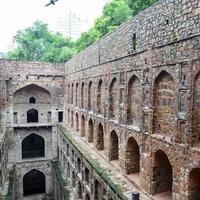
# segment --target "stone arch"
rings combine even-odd
[[[76,183],[76,180],[75,173],[76,172],[72,171],[72,187],[75,187]]]
[[[118,113],[117,111],[118,107],[118,86],[117,79],[115,78],[113,78],[109,87],[109,117],[112,118],[116,118]]]
[[[82,82],[81,89],[81,108],[84,108],[84,104],[85,98],[84,100],[85,93],[85,89],[84,82]]]
[[[85,200],[90,200],[90,198],[89,194],[86,194]]]
[[[110,135],[110,158],[111,162],[113,160],[118,160],[119,158],[119,143],[117,133],[113,130]]]
[[[153,107],[154,111],[153,118],[153,129],[154,133],[167,135],[171,137],[175,136],[173,135],[176,129],[175,114],[176,116],[175,101],[176,93],[175,95],[176,85],[171,75],[165,71],[162,71],[157,77],[155,80],[154,84],[153,93]]]
[[[195,168],[191,170],[189,176],[188,194],[188,199],[191,200],[199,200],[200,190],[200,168]]]
[[[29,100],[29,104],[36,104],[36,98],[34,97],[30,97]]]
[[[88,87],[88,110],[92,110],[92,99],[91,95],[92,91],[92,81],[90,81]]]
[[[101,196],[101,186],[98,180],[95,180],[94,183],[94,200],[97,200],[102,199]]]
[[[102,111],[103,107],[102,102],[103,104],[102,95],[102,83],[103,83],[101,79],[100,79],[98,83],[97,92],[97,111],[98,113],[102,113],[103,109]]]
[[[127,170],[127,174],[138,173],[140,170],[140,153],[139,146],[135,139],[132,137],[131,136],[128,140],[126,150],[126,162]]]
[[[73,129],[74,125],[74,115],[72,110],[71,112],[71,126]]]
[[[79,120],[78,113],[76,113],[76,132],[79,132]]]
[[[97,136],[96,147],[98,151],[104,150],[104,132],[103,127],[101,123],[99,123],[97,131]]]
[[[81,117],[81,136],[84,137],[85,135],[85,118],[83,114]]]
[[[73,102],[74,94],[74,84],[72,82],[71,89],[71,104],[75,103]]]
[[[37,110],[32,108],[33,109],[28,110],[27,113],[27,123],[39,122],[38,121],[38,111]]]
[[[30,84],[25,83],[27,84],[22,85],[24,86],[20,85],[19,88],[18,86],[14,92],[14,98],[19,95],[22,94],[20,95],[24,95],[24,93],[28,92],[30,95],[30,92],[32,95],[30,96],[35,95],[35,92],[35,91],[39,91],[43,93],[44,94],[46,94],[45,99],[46,97],[47,96],[50,100],[51,96],[51,92],[47,89],[46,90],[45,86],[41,86],[37,84],[38,85],[31,83],[33,84],[28,83]],[[33,91],[34,93],[31,93]]]
[[[194,80],[194,84],[193,101],[193,112],[192,114],[193,118],[192,116],[193,129],[192,142],[191,140],[192,144],[193,145],[197,145],[200,141],[200,71],[196,76]]]
[[[93,137],[94,133],[93,135],[94,131],[94,128],[92,119],[90,119],[88,123],[88,142],[93,142]]]
[[[68,84],[67,93],[67,100],[69,104],[70,102],[70,84]]]
[[[76,89],[75,94],[76,92],[75,96],[76,94],[75,99],[75,106],[78,106],[78,81],[76,84]]]
[[[85,177],[85,181],[89,186],[90,174],[89,170],[86,166],[85,169],[85,174],[84,172],[85,176],[84,179]]]
[[[140,116],[141,104],[140,106],[141,98],[141,93],[140,80],[134,74],[130,79],[128,83],[128,87],[127,104],[127,123],[130,124],[138,124],[140,120]]]
[[[40,136],[36,134],[33,133],[23,139],[22,144],[22,159],[30,158],[43,157],[45,156],[45,140]]]
[[[165,152],[159,149],[159,150],[156,151],[154,155],[153,171],[152,184],[152,194],[156,194],[164,192],[167,192],[167,194],[171,199],[172,195],[173,177],[173,170],[170,162]]]
[[[32,170],[25,174],[23,178],[23,192],[24,196],[32,195],[36,194],[40,194],[45,193],[46,189],[45,182],[45,175],[41,172],[35,169],[32,169]]]
[[[78,190],[77,191],[79,200],[80,199],[82,199],[82,186],[80,182],[78,182]]]

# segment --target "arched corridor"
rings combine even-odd
[[[119,146],[118,142],[118,138],[117,133],[113,130],[110,135],[110,158],[111,162],[113,160],[118,160],[119,158],[119,149],[118,144]]]
[[[101,123],[98,125],[97,136],[96,146],[97,150],[102,151],[100,150],[104,150],[104,136],[103,127]]]
[[[28,136],[22,141],[22,159],[29,158],[44,157],[45,155],[45,143],[44,139],[40,136],[35,134],[32,134]]]
[[[93,134],[94,131],[93,122],[91,118],[88,123],[88,142],[93,142],[93,138],[94,132]]]
[[[152,194],[154,195],[156,194],[165,192],[167,197],[169,198],[173,197],[172,196],[173,174],[172,167],[169,161],[167,155],[161,150],[157,150],[154,156],[154,159],[153,173],[152,182]]]
[[[41,172],[35,169],[31,170],[31,171],[24,175],[23,180],[23,192],[24,196],[28,196],[29,195],[45,193],[46,189],[45,188],[45,175]]]
[[[127,168],[127,174],[129,174],[136,173],[140,171],[140,154],[139,147],[136,141],[132,137],[130,138],[129,139],[127,143],[126,158],[127,162],[126,160]]]
[[[189,175],[189,179],[188,194],[188,199],[191,200],[199,200],[200,196],[200,168],[196,168],[192,170]]]

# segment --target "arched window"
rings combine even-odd
[[[31,109],[27,111],[27,123],[38,122],[38,111],[35,109]]]
[[[32,104],[36,104],[36,98],[32,97],[29,98],[29,103]]]
[[[45,155],[45,144],[44,140],[41,136],[34,134],[32,134],[28,136],[22,141],[22,159],[29,158],[44,157]]]
[[[37,170],[34,169],[24,175],[23,180],[23,192],[24,196],[32,195],[36,194],[40,194],[45,193],[45,175],[41,172]]]

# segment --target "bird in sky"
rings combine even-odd
[[[46,7],[52,4],[53,5],[55,5],[55,2],[59,0],[50,0],[50,1],[46,6],[45,4]]]

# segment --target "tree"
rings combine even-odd
[[[95,41],[96,41],[109,32],[110,32],[116,29],[119,25],[125,21],[130,17],[132,12],[127,3],[123,0],[113,0],[109,3],[104,6],[103,11],[103,15],[95,21],[95,26],[87,32],[83,33],[80,38],[77,42],[76,44],[77,52],[78,52],[84,49],[90,45]]]
[[[132,11],[132,16],[134,16],[138,14],[140,12],[151,6],[156,2],[159,0],[126,0],[127,3],[129,7]]]
[[[68,60],[73,56],[74,52],[74,44],[70,39],[60,35],[61,34],[56,34],[49,31],[47,25],[40,21],[36,21],[32,26],[25,29],[17,32],[16,36],[14,36],[14,41],[17,45],[17,48],[10,52],[8,52],[8,58],[10,59],[23,60],[39,61],[60,62],[64,62]]]

